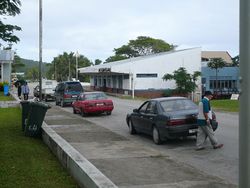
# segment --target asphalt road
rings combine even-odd
[[[139,143],[151,148],[155,149],[164,154],[166,154],[172,158],[178,161],[194,167],[198,170],[206,173],[210,175],[217,176],[221,178],[230,183],[237,185],[238,183],[238,113],[232,113],[216,112],[218,123],[219,121],[219,127],[216,131],[216,136],[219,141],[224,144],[224,148],[217,150],[213,150],[208,140],[206,150],[199,151],[195,151],[195,137],[191,137],[184,140],[180,139],[176,140],[170,140],[163,144],[159,146],[154,144],[151,137],[143,135],[131,135],[129,134],[125,119],[126,119],[126,114],[132,112],[133,109],[138,107],[143,101],[121,99],[114,97],[109,97],[114,101],[115,108],[111,116],[102,115],[83,117],[86,119],[98,125],[109,129],[119,134]],[[64,110],[67,111],[72,112],[72,107],[65,107]]]

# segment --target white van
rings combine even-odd
[[[49,98],[50,99],[54,100],[54,92],[57,85],[57,81],[55,80],[42,80],[42,97],[46,102]]]

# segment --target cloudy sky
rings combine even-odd
[[[52,62],[53,58],[64,52],[78,52],[91,60],[100,59],[103,61],[110,56],[114,54],[113,49],[121,46],[127,43],[130,39],[135,39],[139,36],[149,36],[155,38],[162,39],[171,44],[177,45],[181,48],[200,47],[204,50],[215,51],[213,50],[228,51],[233,57],[239,54],[239,1],[235,0],[134,0],[43,0],[43,61]],[[22,27],[22,31],[16,33],[19,37],[21,41],[17,44],[13,44],[13,48],[21,58],[39,60],[39,0],[22,0],[21,14],[13,18],[7,18],[6,23],[10,23],[18,25]]]

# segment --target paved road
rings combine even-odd
[[[219,177],[230,183],[237,185],[238,183],[238,114],[234,113],[228,113],[216,112],[219,123],[219,127],[216,133],[217,137],[220,142],[225,144],[225,148],[218,150],[213,150],[207,141],[207,149],[200,151],[195,151],[195,138],[191,137],[185,140],[177,139],[179,140],[171,140],[159,146],[154,144],[151,138],[147,136],[141,135],[130,135],[125,121],[126,115],[127,113],[132,111],[132,109],[137,108],[141,103],[141,101],[136,101],[121,99],[113,97],[109,97],[114,101],[115,108],[111,116],[104,115],[84,117],[87,120],[100,126],[104,127],[129,139],[151,148],[160,152],[164,155],[167,155],[179,162],[187,164],[192,166],[199,170],[211,175]],[[65,111],[72,112],[72,108],[70,107],[63,108]]]

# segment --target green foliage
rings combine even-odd
[[[239,66],[240,60],[239,55],[235,56],[233,59],[232,57],[233,65],[234,66]]]
[[[10,84],[6,81],[2,82],[0,82],[0,91],[3,91],[4,89],[4,85],[8,85]]]
[[[39,80],[39,71],[38,67],[33,67],[29,69],[28,69],[26,73],[26,79],[28,79],[34,81]]]
[[[93,64],[98,65],[102,63],[103,62],[99,59],[95,59],[95,63]]]
[[[25,67],[25,66],[24,62],[23,64],[21,58],[19,58],[21,57],[15,54],[14,56],[14,60],[12,64],[11,63],[12,67],[12,73],[18,72],[16,70],[20,67]]]
[[[5,42],[8,42],[13,43],[11,42],[17,43],[19,40],[19,38],[13,34],[15,30],[16,31],[20,31],[21,29],[19,26],[15,25],[5,24],[2,20],[7,18],[2,18],[2,16],[15,16],[20,13],[20,9],[19,6],[21,6],[21,1],[19,0],[1,0],[0,3],[0,16],[1,14],[0,21],[0,39]]]
[[[163,95],[164,97],[168,97],[172,96],[173,92],[173,90],[171,89],[166,89],[165,91],[164,89]]]
[[[110,62],[124,59],[141,56],[153,54],[163,52],[165,52],[173,49],[173,45],[171,45],[160,39],[156,39],[149,37],[144,36],[140,36],[135,40],[130,40],[127,45],[124,45],[119,48],[115,48],[114,51],[115,51],[115,55],[110,57],[106,59],[106,62]]]
[[[55,79],[55,80],[59,81],[63,81],[68,80],[68,77],[75,77],[76,73],[76,59],[73,52],[67,53],[68,52],[64,52],[64,53],[54,58],[52,62],[49,66],[49,69],[47,74],[49,78]],[[78,68],[86,67],[91,65],[92,64],[90,60],[84,56],[83,55],[79,55],[78,58]],[[88,81],[89,77],[84,77],[80,76],[79,79],[82,81]]]
[[[195,71],[193,75],[189,74],[184,67],[181,67],[177,70],[173,72],[175,73],[171,74],[166,74],[163,76],[163,80],[175,80],[176,84],[176,92],[182,94],[187,94],[194,91],[197,86],[195,82],[197,79],[201,74],[199,71]]]
[[[211,58],[208,63],[207,66],[211,68],[212,69],[216,69],[217,72],[217,69],[225,67],[226,63],[222,58]]]
[[[0,180],[2,187],[10,188],[11,187],[27,188],[28,187],[58,187],[62,188],[71,187],[77,187],[76,182],[69,175],[61,165],[53,154],[41,139],[37,139],[23,136],[25,135],[21,130],[21,112],[20,108],[9,108],[1,109],[0,107],[0,144],[0,162]]]

